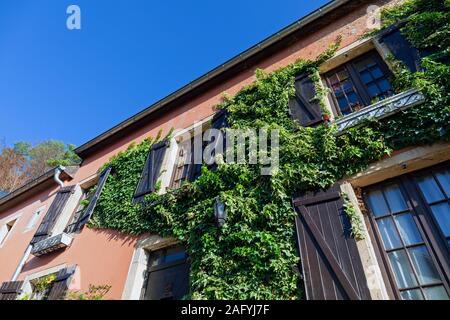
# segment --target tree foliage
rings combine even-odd
[[[26,183],[26,182],[43,174],[52,168],[58,165],[68,166],[72,165],[76,165],[80,163],[80,159],[74,152],[75,146],[70,144],[67,145],[60,141],[54,140],[49,140],[37,144],[33,146],[30,143],[21,141],[14,144],[13,148],[4,146],[1,150],[0,159],[0,176],[3,176],[0,180],[0,190],[10,192]]]

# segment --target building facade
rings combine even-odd
[[[359,125],[369,118],[386,118],[425,102],[425,96],[415,88],[395,93],[390,79],[394,66],[389,57],[393,55],[413,71],[417,70],[418,51],[410,46],[395,26],[377,35],[363,37],[370,29],[373,17],[369,6],[385,7],[395,5],[398,1],[334,0],[134,116],[81,146],[76,151],[83,161],[79,167],[57,168],[0,199],[0,293],[0,299],[42,298],[62,299],[69,290],[89,291],[89,286],[110,285],[105,299],[179,299],[189,291],[189,267],[187,254],[175,239],[161,237],[155,234],[130,235],[110,229],[97,229],[84,226],[94,213],[96,203],[111,172],[108,168],[100,170],[112,157],[127,149],[130,144],[174,130],[172,138],[152,146],[133,202],[156,190],[156,181],[161,185],[157,192],[163,193],[169,188],[178,188],[185,180],[193,180],[200,174],[197,166],[186,166],[191,141],[183,140],[182,136],[200,124],[221,123],[222,115],[216,115],[215,106],[221,103],[224,91],[232,96],[254,81],[257,67],[269,73],[289,65],[300,59],[315,59],[338,38],[342,37],[339,50],[320,66],[320,80],[323,87],[329,89],[325,106],[329,112],[326,121],[336,124],[338,133]],[[294,197],[292,210],[297,211],[296,230],[305,298],[310,299],[449,299],[450,255],[450,142],[438,141],[432,144],[402,148],[371,164],[367,169],[342,179],[329,189],[304,193]],[[316,126],[324,121],[322,108],[314,101],[316,90],[307,75],[298,75],[296,82],[297,95],[288,106],[293,119],[303,126]],[[356,215],[362,222],[362,232],[368,236],[360,240],[345,234],[348,221],[341,215],[346,203],[352,203]]]

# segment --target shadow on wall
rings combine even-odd
[[[92,242],[96,240],[100,240],[104,239],[104,246],[109,247],[108,241],[109,242],[113,241],[122,247],[125,246],[129,246],[133,244],[143,236],[128,235],[112,229],[93,229],[85,227],[83,231],[85,235],[75,234],[74,239],[70,247],[62,249],[37,257],[31,255],[29,259],[25,264],[21,272],[37,271],[43,267],[53,266],[59,264],[66,263],[70,260],[76,263],[77,257],[78,255],[89,256],[91,253],[96,251]],[[54,260],[59,260],[61,260],[54,263]],[[73,258],[68,259],[71,255]],[[89,235],[86,233],[92,233]]]

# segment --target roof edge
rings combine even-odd
[[[28,182],[17,189],[0,198],[0,208],[9,202],[29,191],[35,187],[38,186],[48,180],[53,178],[56,167],[54,167],[46,172],[40,176]],[[77,166],[70,166],[61,171],[61,177],[63,181],[72,180],[79,167]],[[56,181],[55,184],[56,186]]]

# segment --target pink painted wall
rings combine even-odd
[[[113,286],[107,298],[120,299],[137,238],[125,236],[110,230],[95,231],[85,228],[82,233],[76,236],[71,247],[62,252],[58,252],[39,258],[32,257],[28,260],[20,277],[22,280],[27,275],[61,264],[78,265],[81,282],[81,289],[86,290],[89,284],[108,284]],[[123,150],[132,142],[139,142],[150,136],[155,136],[161,128],[165,134],[172,128],[177,129],[185,128],[210,115],[214,112],[214,106],[220,103],[223,91],[233,95],[244,86],[250,84],[254,79],[254,66],[205,93],[186,104],[167,111],[164,115],[140,128],[125,138],[107,147],[86,159],[71,184],[81,181],[95,174],[100,167],[114,155]],[[300,39],[289,47],[266,59],[257,66],[269,72],[290,64],[300,58],[307,59],[313,59],[330,45],[339,35],[343,35],[342,47],[346,46],[358,40],[366,30],[366,8],[363,7],[332,23]],[[26,224],[34,209],[39,207],[44,202],[51,202],[53,189],[34,197],[22,205],[4,212],[0,212],[0,219],[19,211],[24,211],[24,216],[4,247],[0,249],[0,281],[9,280],[22,254],[34,233],[34,230],[24,234],[20,231]],[[386,0],[378,0],[371,3],[381,5],[390,2]],[[80,126],[76,129],[82,130]]]

